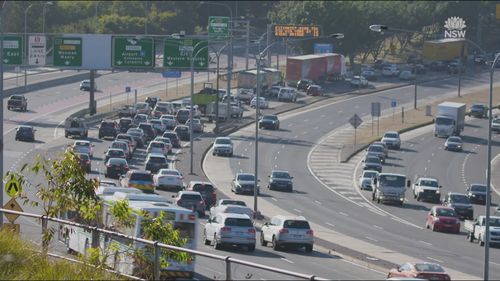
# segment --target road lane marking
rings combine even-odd
[[[323,203],[319,202],[321,201],[315,200],[315,204],[316,203],[320,205]]]
[[[280,259],[287,262],[291,264],[294,264],[294,262],[285,258],[281,257]]]
[[[328,222],[327,222],[324,224],[331,226],[331,227],[335,227],[335,225]]]
[[[429,246],[432,246],[432,244],[428,242],[422,241],[421,240],[418,242],[425,244]]]
[[[379,229],[379,230],[383,230],[385,228],[375,225],[373,225],[373,227]]]
[[[303,212],[299,210],[294,208],[293,210],[299,213],[301,213]]]
[[[54,132],[53,135],[55,140],[57,137],[57,132],[59,127],[63,125],[62,124],[66,121],[64,120],[63,120],[54,128]]]
[[[344,216],[349,216],[349,215],[343,212],[340,212],[338,213]]]
[[[238,161],[238,165],[241,165],[241,163],[242,162]]]
[[[276,198],[272,197],[271,198],[272,200],[277,201],[278,201]]]
[[[435,261],[439,263],[444,263],[442,262],[444,261],[440,260],[430,257],[426,257],[429,259]]]
[[[379,241],[371,237],[367,236],[365,238],[374,242],[379,242]]]

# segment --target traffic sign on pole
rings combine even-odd
[[[397,101],[395,100],[391,100],[391,107],[394,108],[397,106]]]
[[[54,66],[69,67],[78,67],[82,66],[82,38],[76,37],[55,37],[54,40],[53,52],[54,56],[53,61]],[[94,50],[97,52],[103,50]]]
[[[208,26],[208,34],[210,39],[214,39],[216,40],[221,39],[225,39],[229,37],[229,29],[230,19],[229,17],[215,16],[211,16],[209,17]]]
[[[46,36],[35,35],[33,36],[29,36],[28,61],[28,65],[42,66],[46,64]]]
[[[113,37],[112,46],[112,67],[117,68],[152,68],[155,64],[155,53],[154,40],[151,38],[144,38],[138,39],[134,37]]]
[[[363,122],[361,118],[356,114],[355,114],[349,119],[349,123],[355,128],[358,128],[362,123]]]
[[[10,197],[14,197],[20,193],[21,193],[22,189],[21,185],[18,180],[14,177],[7,182],[5,186],[5,190],[6,194],[10,196]]]
[[[208,65],[208,40],[196,39],[186,39],[182,38],[178,39],[174,38],[170,38],[165,40],[164,45],[164,60],[163,65],[164,67],[176,69],[177,68],[190,68],[190,60],[192,54],[194,57],[194,69],[206,69]]]
[[[381,103],[379,102],[372,102],[371,105],[371,116],[374,117],[380,117],[381,113]]]
[[[162,72],[162,77],[165,78],[180,78],[181,76],[181,72],[179,71],[166,71]]]
[[[22,36],[4,36],[3,39],[3,63],[6,65],[22,65],[23,44],[23,40]]]
[[[23,210],[19,204],[15,199],[16,198],[11,198],[3,207],[4,209],[16,211],[21,212],[23,212]],[[19,216],[18,214],[10,214],[4,213],[4,214],[9,221],[9,222],[13,223]]]

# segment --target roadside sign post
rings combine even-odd
[[[397,101],[395,100],[391,100],[391,106],[393,110],[393,120],[394,122],[395,110],[397,105]]]
[[[53,55],[54,53],[53,64],[54,66],[69,67],[82,67],[82,38],[76,37],[57,37],[53,39],[54,44],[53,47]]]
[[[136,68],[153,68],[155,65],[155,55],[154,57],[155,50],[153,38],[144,38],[138,39],[134,37],[112,37],[112,67],[125,69]]]
[[[28,53],[28,61],[29,65],[38,66],[42,66],[46,64],[46,37],[44,36],[35,35],[33,36],[29,36],[28,46],[29,44]]]
[[[166,86],[165,90],[166,94],[166,98],[168,98],[168,78],[177,78],[181,77],[181,74],[183,74],[179,71],[163,71],[162,73],[162,77],[165,78],[166,83],[165,86]]]
[[[356,148],[356,137],[357,131],[356,133],[357,128],[361,125],[363,121],[362,120],[357,114],[355,114],[349,119],[349,123],[354,127],[354,148]]]
[[[372,125],[372,137],[374,133],[374,127],[373,125],[374,121],[374,117],[377,117],[377,122],[378,122],[380,115],[381,103],[379,102],[373,102],[371,103],[371,107]],[[377,131],[377,136],[378,134],[378,129]]]
[[[130,86],[126,86],[125,89],[126,94],[127,92],[127,105],[129,105],[129,95],[131,91],[131,90]]]

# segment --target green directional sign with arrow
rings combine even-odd
[[[54,66],[69,67],[82,67],[82,38],[76,37],[54,37],[53,55],[54,53],[53,64]],[[94,50],[97,52],[103,50]]]
[[[210,39],[214,39],[217,40],[221,39],[225,39],[229,37],[229,21],[230,21],[229,17],[211,16],[209,17],[208,28],[208,34]]]
[[[154,42],[152,38],[144,38],[138,39],[134,37],[113,37],[112,46],[112,66],[115,68],[152,68],[155,64]]]
[[[193,69],[200,70],[208,68],[208,40],[196,39],[188,39],[182,38],[178,39],[174,38],[170,38],[165,40],[164,45],[164,57],[163,66],[167,68],[173,68],[171,69],[182,68],[190,68],[190,63],[191,53],[194,59]]]
[[[22,63],[23,46],[22,43],[23,43],[22,36],[4,36],[3,39],[3,63],[6,65],[21,65]]]

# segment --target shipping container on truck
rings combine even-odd
[[[295,84],[302,79],[308,79],[317,82],[323,81],[327,79],[330,80],[335,80],[345,73],[345,63],[344,58],[341,54],[331,53],[324,53],[322,54],[306,55],[287,58],[286,79],[291,85]]]
[[[269,89],[272,85],[277,84],[281,81],[281,73],[279,70],[271,68],[263,68],[260,72],[260,83],[262,89]],[[257,79],[257,70],[255,69],[248,70],[239,72],[238,76],[237,81],[238,88],[256,89]]]
[[[449,61],[461,57],[462,55],[465,57],[467,56],[467,45],[465,39],[453,38],[446,38],[437,40],[425,41],[423,47],[423,57],[424,61]],[[462,53],[462,47],[463,49],[463,54]]]

